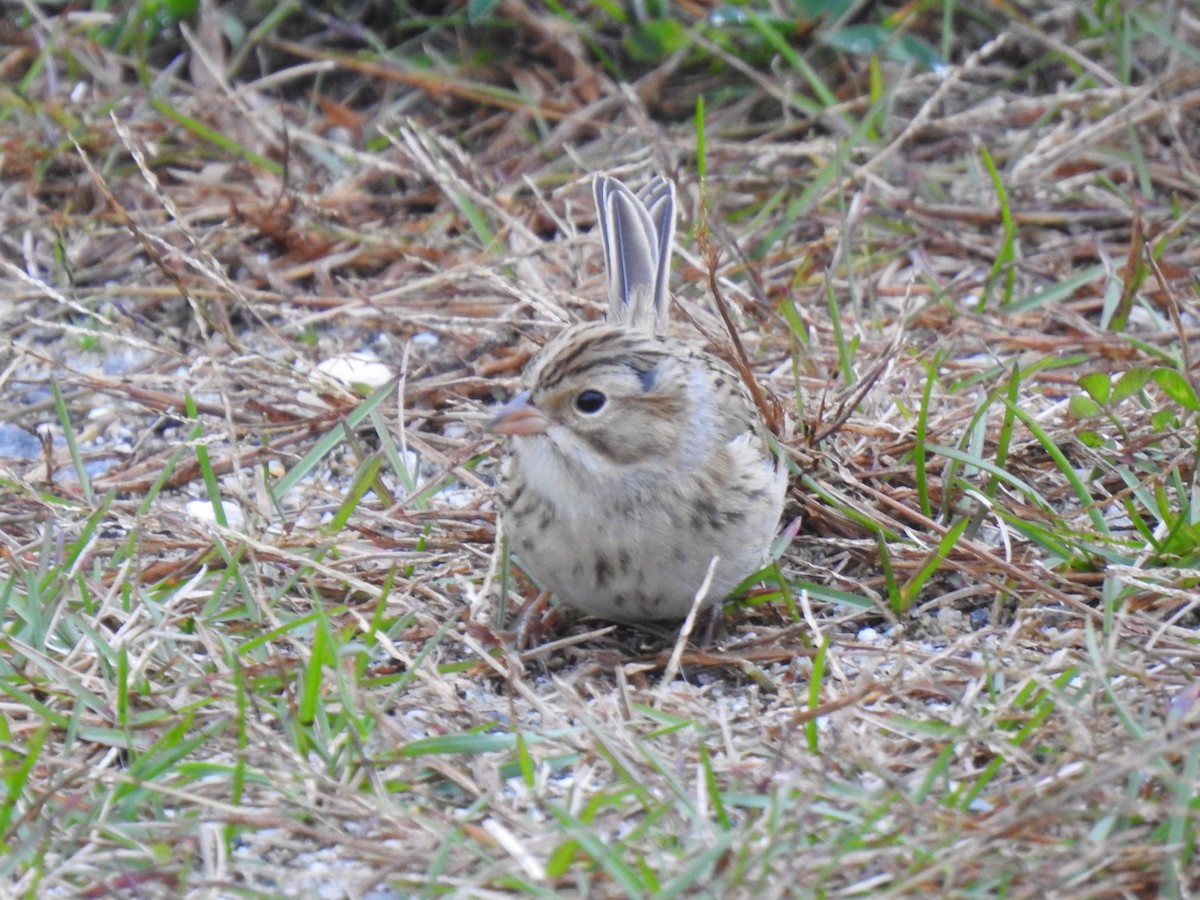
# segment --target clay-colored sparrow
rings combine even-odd
[[[501,491],[503,524],[521,568],[560,600],[588,614],[625,622],[685,617],[715,557],[719,558],[703,605],[716,604],[762,564],[778,525],[786,486],[786,471],[768,449],[759,417],[739,376],[719,359],[666,335],[669,312],[668,284],[675,216],[675,186],[667,179],[656,177],[637,196],[619,180],[600,174],[593,185],[609,280],[608,321],[569,327],[546,344],[524,371],[523,390],[498,410],[488,426],[492,432],[511,436],[510,452],[503,465]]]

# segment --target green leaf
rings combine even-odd
[[[1151,378],[1151,369],[1144,367],[1138,367],[1130,370],[1122,374],[1117,380],[1113,388],[1112,401],[1115,404],[1139,392]]]
[[[581,850],[579,842],[575,840],[567,840],[554,849],[547,860],[546,865],[546,873],[549,878],[557,878],[565,875]]]
[[[823,34],[820,38],[827,46],[850,53],[873,54],[883,48],[892,34],[892,30],[880,25],[856,25],[843,28]]]
[[[794,0],[794,10],[801,21],[811,21],[819,19],[823,19],[827,22],[835,21],[850,12],[854,4],[854,0]]]
[[[1068,407],[1068,412],[1071,417],[1077,419],[1085,419],[1099,415],[1102,411],[1101,407],[1092,399],[1083,395],[1076,395],[1070,399]]]
[[[1078,383],[1088,395],[1100,405],[1106,405],[1109,401],[1112,389],[1112,382],[1109,375],[1101,372],[1094,372],[1082,376],[1078,379]]]
[[[1181,519],[1177,519],[1171,532],[1163,542],[1159,552],[1172,557],[1180,557],[1192,555],[1200,545],[1200,530]]]
[[[199,4],[198,0],[164,0],[163,4],[163,8],[168,11],[175,20],[179,20],[187,18],[193,15],[196,11]]]
[[[932,47],[911,33],[898,31],[883,25],[867,25],[847,26],[821,35],[822,42],[835,49],[850,53],[867,54],[876,54],[882,51],[884,56],[892,61],[904,63],[912,62],[932,71],[945,69],[945,62]]]
[[[1194,412],[1200,412],[1200,401],[1190,383],[1177,370],[1166,368],[1158,368],[1153,371],[1151,376],[1162,390],[1166,394],[1177,403],[1187,409]]]
[[[469,23],[475,25],[489,18],[492,12],[497,5],[498,0],[469,0],[467,7],[467,18]]]
[[[1170,409],[1162,409],[1151,415],[1150,422],[1153,429],[1158,432],[1173,430],[1177,424],[1177,418],[1174,411]]]
[[[657,63],[667,56],[687,46],[689,42],[688,32],[681,23],[673,19],[658,19],[640,24],[634,27],[625,43],[627,50],[636,61],[648,63]]]
[[[522,734],[518,731],[516,746],[517,759],[523,780],[527,787],[533,789],[535,785],[535,764],[529,750],[527,742]]]

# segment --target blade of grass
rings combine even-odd
[[[923,364],[926,375],[921,397],[921,403],[918,409],[913,454],[915,486],[922,514],[929,519],[933,518],[932,506],[927,475],[927,449],[926,444],[932,392],[936,377],[936,373],[940,370],[942,362],[942,354],[938,351],[932,359]]]
[[[936,549],[900,591],[900,607],[893,607],[893,612],[899,614],[907,612],[912,606],[929,577],[940,568],[970,523],[970,518],[965,516],[957,519],[941,538]]]
[[[824,681],[828,651],[830,644],[829,636],[825,636],[812,660],[812,671],[810,677],[808,691],[808,706],[810,710],[818,709],[821,704],[821,691]],[[818,724],[814,716],[804,723],[807,748],[810,753],[815,754],[820,753]]]
[[[94,504],[94,499],[91,482],[79,447],[78,442],[62,392],[56,377],[50,376],[50,385],[56,411],[63,433],[64,438],[69,450],[75,472],[80,484],[86,502],[90,505]]]
[[[397,387],[398,381],[393,379],[375,391],[345,417],[342,427],[334,429],[319,440],[273,487],[272,495],[276,503],[282,505],[282,500],[291,489],[308,475],[345,437],[345,430],[357,428]]]
[[[284,176],[284,170],[282,165],[247,148],[201,121],[176,109],[166,101],[158,97],[151,96],[148,101],[152,107],[166,117],[197,137],[229,153],[239,157],[275,176]]]
[[[993,159],[986,146],[982,144],[979,147],[980,157],[991,179],[996,194],[1003,227],[999,246],[991,271],[986,279],[976,311],[982,314],[986,309],[995,284],[1003,274],[1004,280],[1004,295],[1000,307],[1007,310],[1011,304],[1016,272],[1015,267],[1016,255],[1015,244],[1017,229],[1009,203],[1006,187]]]
[[[839,367],[843,378],[847,385],[852,385],[858,380],[853,365],[853,352],[846,340],[842,327],[841,314],[833,288],[833,281],[830,273],[826,270],[825,277],[826,299],[830,322],[834,335],[835,344],[838,350]]]
[[[1010,402],[1006,396],[1003,401],[1012,412],[1031,432],[1065,478],[1098,534],[1108,536],[1110,532],[1102,513],[1093,502],[1089,492],[1076,473],[1073,467],[1052,439],[1031,416],[1017,404]]]

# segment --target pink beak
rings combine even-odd
[[[486,425],[486,429],[496,434],[509,435],[526,435],[543,434],[550,426],[550,420],[529,402],[530,392],[526,390],[519,393],[498,409],[493,417]]]

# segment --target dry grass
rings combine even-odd
[[[249,37],[209,10],[184,29],[19,9],[0,31],[0,267],[0,642],[0,894],[36,896],[784,895],[1183,896],[1196,892],[1200,671],[1195,624],[1200,571],[1195,344],[1200,334],[1200,23],[1188,4],[1041,4],[1019,16],[992,4],[926,5],[888,24],[949,54],[947,71],[836,51],[833,19],[806,35],[751,11],[739,26],[703,28],[689,3],[676,20],[621,24],[600,11],[575,18],[504,0],[471,25],[465,12],[417,22],[381,6],[355,24],[294,10]],[[759,375],[789,409],[795,539],[730,614],[717,646],[684,651],[678,678],[663,678],[673,642],[585,619],[556,641],[518,655],[505,631],[510,606],[532,590],[496,549],[492,443],[478,429],[488,405],[507,395],[530,352],[562,322],[596,315],[603,292],[587,179],[602,168],[636,183],[660,170],[681,182],[680,332],[720,335],[695,226],[705,204],[720,282]],[[318,373],[322,361],[366,352],[399,380],[357,391]],[[683,35],[685,48],[634,61],[630,48]]]

